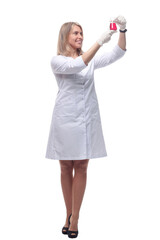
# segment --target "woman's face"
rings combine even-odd
[[[69,34],[68,41],[68,43],[73,47],[71,48],[77,49],[82,47],[83,38],[83,34],[81,28],[79,26],[75,25],[74,25],[71,30]]]

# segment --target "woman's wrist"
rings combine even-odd
[[[118,44],[121,49],[126,50],[126,34],[124,32],[120,32],[119,37]]]
[[[122,29],[124,30],[120,29],[118,30],[122,33],[124,33],[128,30],[126,29]]]

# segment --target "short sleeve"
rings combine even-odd
[[[73,59],[72,57],[68,57],[60,55],[58,55],[53,57],[52,56],[51,62],[51,66],[53,73],[60,74],[74,74],[79,72],[83,70],[87,66],[84,62],[82,58],[82,56],[78,56],[77,58]]]
[[[94,69],[96,69],[104,67],[116,61],[122,57],[123,57],[126,52],[126,50],[121,49],[118,44],[113,48],[113,50],[112,51],[103,53],[99,55],[96,55],[94,58]]]

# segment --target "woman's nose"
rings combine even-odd
[[[80,34],[77,36],[81,39],[83,39],[83,36]]]

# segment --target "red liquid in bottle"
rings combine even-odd
[[[116,23],[112,22],[110,24],[110,30],[117,30],[117,28]]]

